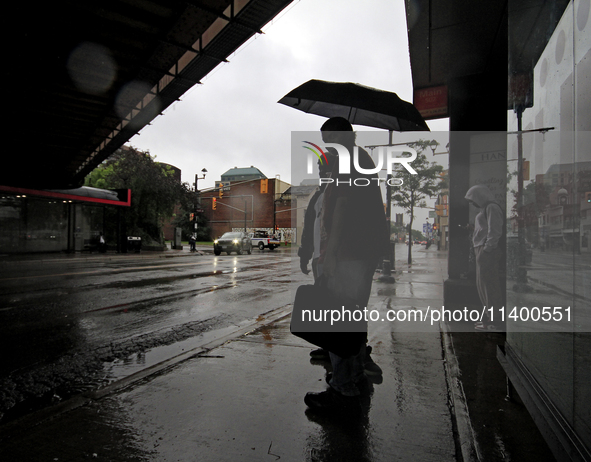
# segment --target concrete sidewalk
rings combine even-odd
[[[140,379],[109,391],[88,394],[56,407],[0,427],[0,461],[77,461],[89,459],[103,461],[373,461],[444,461],[477,460],[476,445],[459,379],[460,373],[448,336],[441,333],[439,325],[424,327],[425,332],[411,332],[400,323],[386,322],[371,323],[369,335],[373,359],[383,368],[383,377],[370,385],[370,394],[364,399],[361,413],[320,415],[307,409],[302,399],[307,391],[323,391],[326,387],[325,376],[330,364],[309,360],[312,346],[289,333],[289,315],[287,310],[251,332],[240,334],[209,349],[191,353]],[[370,306],[382,313],[389,309],[411,307],[419,309],[441,305],[447,264],[445,252],[415,251],[417,259],[410,268],[399,262],[396,284],[374,281]]]

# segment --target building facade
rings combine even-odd
[[[0,253],[71,252],[96,249],[99,236],[104,230],[105,207],[117,209],[130,207],[132,193],[128,190],[114,191],[85,187],[69,190],[40,190],[0,186]],[[107,243],[115,245],[115,241]]]
[[[280,232],[283,240],[291,240],[292,231],[291,214],[286,212],[291,206],[291,202],[286,198],[281,199],[281,195],[289,188],[289,184],[277,179],[257,178],[229,180],[229,178],[239,178],[244,175],[233,174],[224,175],[221,182],[216,182],[216,187],[208,191],[199,191],[199,208],[207,219],[211,232],[211,238],[215,239],[224,233],[235,230],[245,230],[249,232],[256,230],[266,230],[272,232]]]

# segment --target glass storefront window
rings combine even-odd
[[[528,332],[508,327],[507,342],[584,444],[591,448],[590,352],[591,262],[591,6],[590,0],[556,1],[523,7],[522,2],[514,0],[509,3],[509,43],[510,105],[515,109],[508,114],[509,130],[521,130],[521,134],[509,135],[508,145],[509,191],[507,196],[508,230],[507,271],[507,307],[550,305],[570,308],[572,316],[570,332]],[[512,258],[511,234],[517,236],[518,258]]]

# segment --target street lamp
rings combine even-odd
[[[195,208],[200,204],[199,192],[198,187],[198,180],[201,179],[205,179],[207,171],[204,167],[201,172],[204,174],[200,177],[196,173],[195,176],[195,183],[194,183],[196,199],[196,203]]]
[[[435,154],[435,152],[439,144],[436,140],[432,140],[429,146],[433,153],[434,156]]]
[[[195,193],[198,193],[198,180],[201,179],[205,179],[205,178],[207,171],[204,167],[201,172],[203,173],[203,176],[201,177],[198,176],[198,174],[195,174],[195,185],[194,183],[195,189]]]
[[[439,143],[434,140],[433,141],[429,146],[431,149],[433,153],[433,155],[438,155],[449,154],[449,143],[447,143],[445,147],[447,150],[443,152],[436,152],[437,148],[439,145]]]
[[[523,147],[522,115],[526,107],[522,105],[517,105],[514,110],[517,115],[518,128],[517,137],[518,159],[518,170],[517,178],[518,182],[517,195],[517,214],[518,232],[517,267],[516,282],[513,287],[514,292],[529,293],[534,290],[528,283],[526,264],[525,231],[524,202],[524,191]]]
[[[197,230],[197,219],[198,209],[200,206],[200,200],[198,186],[198,180],[201,179],[205,179],[207,171],[204,167],[201,171],[203,175],[199,178],[198,174],[195,174],[195,203],[194,207],[195,219],[194,227],[195,229],[195,233]]]

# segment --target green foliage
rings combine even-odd
[[[417,158],[411,164],[418,174],[412,174],[406,170],[403,166],[399,166],[394,176],[403,181],[403,185],[392,189],[392,202],[396,205],[404,209],[409,218],[410,229],[412,229],[414,217],[414,209],[418,207],[426,207],[426,200],[427,198],[436,196],[439,192],[447,187],[446,182],[442,175],[444,168],[435,162],[429,162],[423,151],[437,141],[427,140],[420,140],[408,145],[417,150]],[[412,246],[409,245],[408,252],[408,263],[412,264]]]
[[[85,186],[89,186],[101,189],[111,189],[109,179],[112,174],[113,176],[114,165],[112,164],[103,163],[98,167],[91,172],[85,179]]]
[[[145,243],[153,241],[162,243],[162,229],[163,221],[173,216],[176,207],[191,208],[194,196],[187,183],[180,183],[174,179],[174,172],[170,167],[157,163],[154,158],[147,152],[139,151],[132,147],[125,147],[118,150],[106,161],[89,174],[85,180],[85,185],[105,189],[131,189],[131,207],[121,212],[122,234],[141,236]],[[107,235],[112,238],[116,234],[114,217],[108,217],[105,224]]]
[[[393,233],[398,234],[407,232],[406,231],[406,226],[404,225],[399,225],[393,222],[392,221],[390,227],[390,231],[391,235]]]
[[[421,232],[413,229],[411,233],[411,237],[413,241],[414,240],[424,241],[427,239],[425,235]]]

